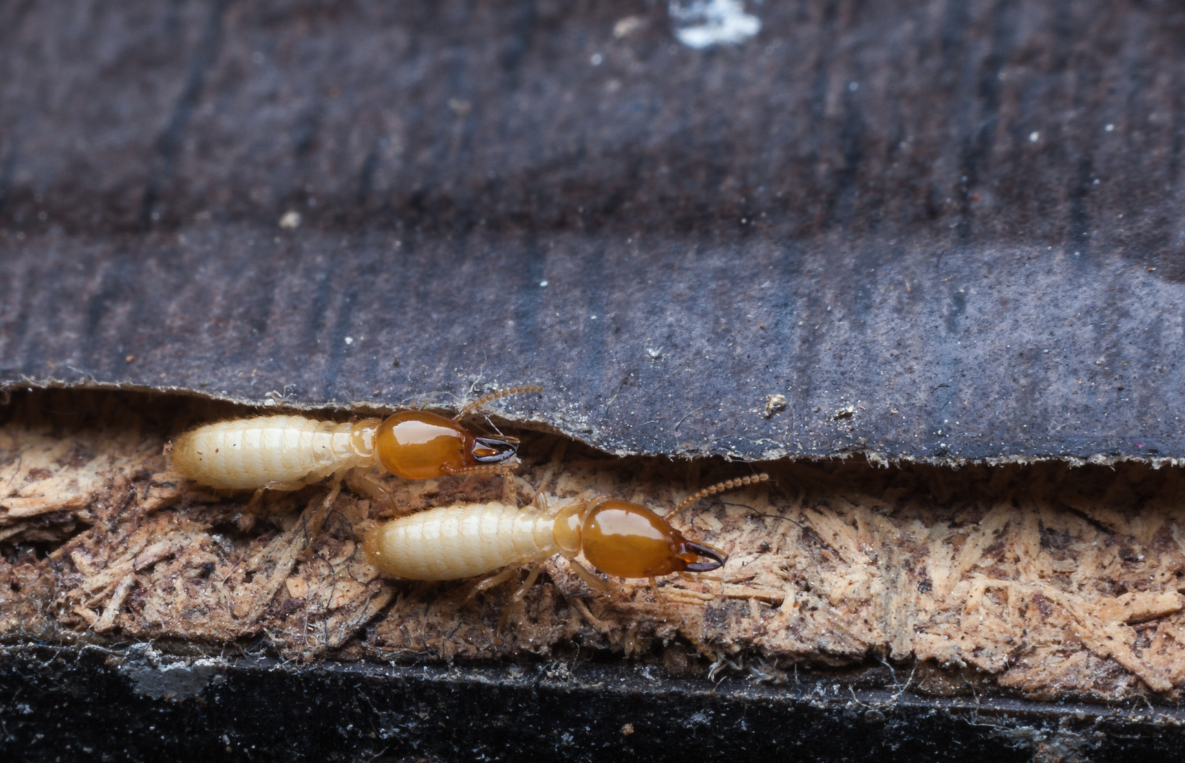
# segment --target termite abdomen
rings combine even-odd
[[[499,503],[465,504],[428,510],[380,524],[366,534],[362,548],[369,561],[388,573],[398,577],[417,580],[449,580],[473,577],[514,564],[544,559],[557,552],[551,532],[553,517],[537,509],[517,507]]]
[[[270,483],[312,482],[347,469],[373,465],[373,457],[367,453],[377,420],[372,419],[351,423],[320,421],[299,416],[266,416],[213,423],[188,431],[175,440],[171,452],[172,465],[187,477],[202,484],[221,489],[240,490],[256,489]]]

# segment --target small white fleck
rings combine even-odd
[[[296,229],[301,223],[301,217],[300,213],[294,210],[288,210],[282,217],[279,222],[279,227],[286,229]]]
[[[1114,125],[1109,123],[1105,127],[1105,131],[1108,132],[1113,132],[1114,130]]]
[[[597,318],[597,316],[595,315],[591,315],[590,318],[592,320],[596,320]]]
[[[686,46],[696,49],[703,49],[722,44],[739,44],[760,32],[761,24],[759,17],[746,13],[742,0],[670,0],[668,7],[669,15],[675,25],[674,33],[678,40]]]
[[[539,286],[542,287],[546,287],[548,286],[548,282],[547,280],[543,280],[539,282]]]
[[[663,353],[660,349],[654,348],[648,348],[646,352],[649,356],[651,358],[656,360],[662,358]]]
[[[594,66],[598,66],[602,64],[603,60],[602,54],[598,53],[594,53],[590,58],[590,63]]]
[[[1039,132],[1035,131],[1029,135],[1029,140],[1034,143],[1038,142],[1040,138]]]
[[[354,343],[354,339],[351,337],[345,337],[345,340],[344,340],[347,345],[351,345]]]
[[[858,91],[859,87],[858,83],[853,81],[849,83],[848,87],[849,91],[854,92]]]
[[[618,20],[614,26],[613,33],[614,37],[619,39],[627,36],[645,26],[645,20],[639,16],[628,16]]]

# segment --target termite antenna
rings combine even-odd
[[[748,476],[727,480],[701,490],[686,498],[673,510],[664,516],[664,519],[668,519],[679,512],[703,498],[720,492],[770,480],[768,473],[762,473],[754,476]]]
[[[458,420],[468,413],[492,401],[512,395],[533,392],[539,392],[543,391],[544,387],[540,385],[522,385],[511,387],[484,395],[474,400],[463,407],[453,419]]]

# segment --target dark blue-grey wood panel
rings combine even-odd
[[[516,418],[545,422],[607,450],[765,458],[869,451],[892,457],[1183,456],[1185,329],[1181,157],[1185,124],[1185,10],[1172,2],[747,2],[762,29],[743,44],[696,51],[675,39],[666,4],[637,2],[79,2],[0,3],[0,381],[6,384],[111,383],[189,390],[260,402],[273,392],[296,404],[446,402],[478,386],[545,383],[543,398],[508,403]],[[785,395],[786,410],[763,416],[767,395]],[[289,211],[301,214],[299,228],[278,225]]]

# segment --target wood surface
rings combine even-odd
[[[635,2],[100,3],[6,3],[0,13],[0,382],[10,388],[64,384],[187,391],[256,404],[279,397],[297,407],[448,402],[480,388],[542,382],[551,393],[517,417],[611,452],[768,459],[866,452],[891,460],[1181,458],[1185,329],[1180,203],[1185,11],[1170,2],[847,2],[749,3],[762,28],[744,44],[697,50],[678,42],[667,4]]]

